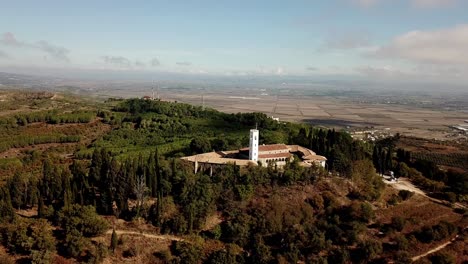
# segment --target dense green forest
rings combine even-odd
[[[114,229],[110,247],[94,237],[101,236],[113,226],[102,217],[113,217],[127,221],[139,219],[154,226],[159,233],[179,236],[187,239],[173,242],[168,251],[155,253],[154,259],[163,263],[295,263],[302,261],[309,263],[381,263],[387,261],[389,251],[397,263],[409,263],[408,243],[439,241],[458,232],[454,224],[445,222],[400,236],[391,247],[369,237],[366,230],[375,218],[374,203],[380,199],[386,187],[377,173],[393,170],[399,175],[408,176],[428,188],[459,200],[466,195],[466,175],[440,171],[416,160],[402,150],[396,151],[391,139],[374,144],[353,140],[348,133],[309,126],[305,124],[278,122],[260,113],[228,114],[187,104],[135,99],[113,100],[98,109],[63,113],[51,111],[29,114],[21,114],[1,119],[2,131],[10,134],[40,122],[50,125],[101,122],[111,128],[106,133],[84,144],[80,133],[66,134],[62,131],[47,138],[36,135],[5,136],[0,146],[0,150],[52,142],[79,142],[72,155],[65,156],[50,152],[26,151],[20,160],[21,165],[0,189],[0,223],[1,241],[10,254],[16,254],[33,263],[51,263],[55,254],[82,262],[99,263],[121,245]],[[207,151],[236,149],[248,145],[248,130],[256,125],[260,129],[260,144],[285,143],[305,146],[328,158],[327,167],[301,167],[297,161],[289,162],[284,168],[229,165],[215,168],[211,177],[209,171],[194,172],[191,164],[181,161],[179,157]],[[288,201],[286,190],[299,186],[315,186],[317,193],[303,200]],[[406,223],[401,219],[392,219],[392,223],[380,227],[392,234],[401,231]],[[206,220],[214,214],[220,214],[220,223],[209,229],[205,228]],[[207,241],[216,241],[224,245],[215,250],[208,250],[198,238]],[[395,204],[410,198],[412,193],[399,191]],[[19,216],[16,211],[37,209],[37,213],[30,217]],[[347,192],[341,195],[335,190],[345,186]],[[460,176],[464,185],[459,183]]]

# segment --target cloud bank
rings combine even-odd
[[[389,44],[379,47],[374,54],[377,57],[390,59],[397,58],[417,63],[442,64],[463,64],[468,65],[468,23],[451,28],[429,31],[412,31],[396,37]]]
[[[176,62],[176,65],[181,66],[190,66],[193,64],[190,62]]]
[[[8,54],[1,50],[0,51],[0,58],[6,59],[4,58],[9,58]]]
[[[12,32],[5,32],[0,39],[0,44],[7,46],[21,49],[23,48],[36,50],[40,51],[44,53],[50,57],[56,60],[64,62],[71,62],[68,56],[69,50],[64,47],[55,45],[43,40],[33,43],[23,41],[19,41],[16,37]]]
[[[460,0],[404,0],[402,1],[406,3],[413,7],[420,9],[438,8],[447,7],[452,7],[456,5],[459,1]],[[368,8],[376,6],[380,4],[387,3],[391,4],[395,2],[397,0],[347,0],[350,2],[354,5],[358,6],[362,8]]]
[[[412,0],[412,5],[419,8],[431,8],[448,7],[453,6],[459,1],[455,0]]]
[[[347,32],[345,33],[334,33],[328,37],[325,41],[324,46],[323,44],[322,49],[332,49],[345,50],[363,48],[371,46],[371,39],[369,34],[365,32]]]
[[[153,58],[150,62],[150,65],[153,67],[160,66],[160,62],[157,58]]]
[[[104,63],[112,65],[123,68],[130,68],[132,65],[131,61],[127,58],[120,56],[103,56],[102,59],[104,62]]]

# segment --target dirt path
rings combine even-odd
[[[420,255],[413,257],[412,260],[413,262],[419,260],[421,258],[425,257],[438,251],[443,249],[455,241],[459,236],[458,234],[456,237],[451,240],[436,247]]]
[[[458,202],[452,204],[447,201],[445,201],[437,199],[430,197],[422,190],[415,186],[406,178],[399,178],[397,182],[385,180],[382,180],[387,184],[398,190],[405,190],[413,192],[421,195],[429,199],[434,202],[447,206],[452,206],[455,208],[461,208],[466,209],[468,208],[464,205]]]
[[[184,239],[175,236],[169,235],[158,235],[147,233],[134,231],[120,230],[115,230],[118,236],[119,235],[124,235],[122,234],[131,235],[136,235],[143,236],[149,238],[161,240],[178,241],[184,241]],[[112,234],[113,229],[111,229],[107,231],[106,234]]]
[[[384,180],[385,183],[389,185],[398,190],[405,190],[413,192],[429,198],[423,191],[412,184],[408,179],[404,178],[399,178],[397,182],[393,181]]]

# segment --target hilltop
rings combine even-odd
[[[461,263],[465,256],[457,241],[448,244],[458,233],[458,239],[465,239],[467,178],[463,171],[456,171],[408,153],[418,151],[403,139],[391,137],[375,143],[355,140],[346,131],[330,130],[299,123],[278,122],[261,113],[223,113],[210,108],[166,101],[133,99],[115,99],[101,100],[64,93],[9,91],[0,92],[2,115],[0,119],[0,173],[2,181],[0,211],[3,259],[62,263],[87,262],[123,263],[130,261],[144,263],[287,263],[295,262],[332,263],[366,262],[375,263],[394,261],[403,264],[448,242],[443,252],[423,257],[419,261],[435,258],[456,258]],[[301,168],[297,161],[290,162],[283,168],[227,165],[214,168],[212,175],[209,170],[194,171],[191,164],[183,161],[179,157],[205,152],[238,149],[248,145],[248,130],[256,125],[261,131],[260,144],[284,143],[305,146],[328,158],[327,170],[320,167]],[[384,183],[380,174],[392,170],[399,176],[404,176],[422,189],[417,193],[396,189]]]

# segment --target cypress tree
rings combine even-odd
[[[79,161],[74,160],[72,164],[70,166],[70,170],[73,177],[72,176],[73,185],[73,197],[75,198],[75,202],[81,204],[79,205],[83,205],[85,204],[85,200],[90,200],[89,197],[86,197],[88,186],[88,180],[86,174],[86,170],[82,163],[77,162]]]
[[[384,174],[385,173],[387,169],[386,164],[387,166],[386,159],[386,152],[385,150],[381,148],[380,152],[379,159],[381,170],[381,174]]]
[[[374,146],[373,151],[372,157],[374,166],[379,174],[380,174],[381,168],[380,169],[379,155],[377,146]]]
[[[306,141],[308,137],[307,138],[307,133],[306,128],[302,127],[301,127],[299,131],[297,142],[297,143],[301,145],[305,145]]]
[[[71,188],[70,179],[70,174],[66,172],[68,172],[69,171],[64,171],[62,172],[63,192],[63,205],[65,209],[69,209],[73,202],[72,192]]]
[[[47,200],[47,205],[51,204],[51,192],[49,183],[52,176],[54,172],[53,173],[53,168],[51,163],[47,158],[43,163],[43,175],[41,187],[42,187],[41,192],[42,196]]]
[[[97,149],[95,149],[92,156],[91,164],[89,174],[89,184],[93,187],[96,185],[99,179],[101,174],[102,160],[102,155],[101,157],[102,152]]]
[[[42,197],[39,193],[38,202],[38,218],[43,218],[44,216],[44,212],[45,208],[44,207],[44,202]]]
[[[146,163],[145,168],[146,182],[150,191],[151,198],[152,197],[156,197],[156,190],[154,184],[155,177],[154,164],[154,154],[152,153],[150,153],[149,157]]]
[[[153,184],[155,184],[157,197],[156,218],[156,226],[161,226],[162,205],[162,199],[163,195],[162,184],[161,170],[160,166],[159,153],[158,149],[156,148],[154,157],[155,165],[155,174],[156,178]]]
[[[386,154],[387,154],[385,158],[385,161],[387,170],[393,170],[392,155],[392,148],[389,148]]]
[[[118,241],[118,237],[115,231],[115,228],[113,228],[113,230],[111,238],[111,248],[113,253],[115,253],[115,249],[117,248]]]
[[[12,222],[15,218],[15,214],[13,206],[12,206],[10,194],[8,189],[4,186],[0,188],[0,222]]]

